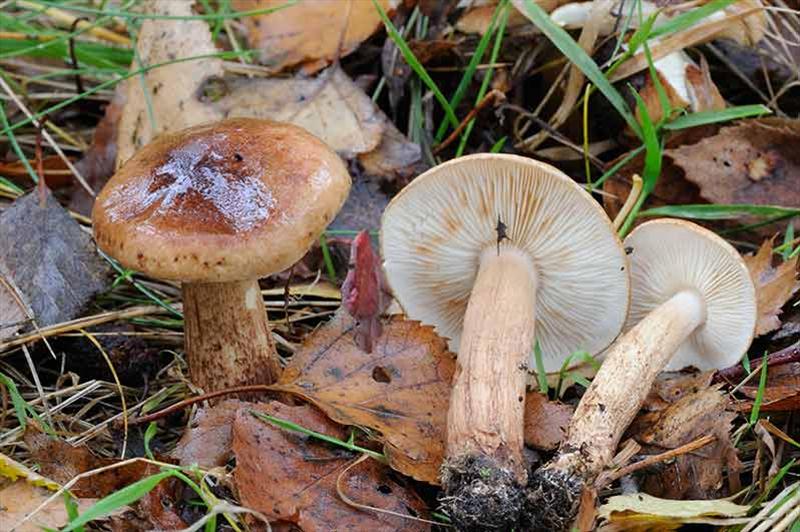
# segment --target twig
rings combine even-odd
[[[466,116],[452,133],[442,142],[431,151],[435,155],[444,149],[457,139],[460,134],[481,110],[487,106],[490,102],[505,101],[505,94],[501,91],[497,89],[491,89]]]
[[[640,461],[628,465],[614,471],[610,471],[600,476],[594,486],[598,489],[622,477],[630,474],[634,472],[671,459],[684,454],[690,453],[711,443],[717,439],[714,435],[706,435],[679,447],[660,454],[648,456]]]
[[[84,89],[80,72],[78,60],[75,51],[75,35],[71,35],[68,41],[69,45],[69,52],[73,69],[75,70],[75,81],[77,94],[84,94]],[[70,27],[70,33],[73,34],[78,23],[82,21],[88,21],[87,17],[80,17],[75,19],[75,20]]]
[[[800,362],[800,342],[797,343],[778,351],[769,354],[767,358],[767,366],[770,367],[782,365],[795,362]],[[745,369],[740,363],[736,365],[717,371],[712,379],[712,383],[725,382],[729,383],[738,379],[745,375]],[[758,364],[751,368],[751,373],[757,373],[763,363],[759,360]]]
[[[225,395],[240,393],[247,393],[276,391],[273,385],[248,385],[242,386],[234,387],[207,393],[193,397],[188,398],[156,412],[129,420],[129,425],[136,425],[146,423],[157,420],[188,407],[196,403],[216,398]]]

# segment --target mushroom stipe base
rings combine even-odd
[[[581,495],[586,483],[582,477],[562,470],[550,468],[543,468],[530,475],[528,486],[525,494],[520,522],[520,530],[549,532],[564,530],[569,530],[579,510]]]
[[[444,493],[440,500],[443,510],[447,513],[458,530],[466,532],[475,532],[489,530],[515,530],[523,503],[523,487],[519,484],[513,471],[503,467],[495,460],[484,455],[462,455],[447,460],[443,465],[441,475]]]

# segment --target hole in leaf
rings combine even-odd
[[[384,367],[376,366],[372,372],[372,377],[376,382],[385,383],[391,383],[391,377]]]

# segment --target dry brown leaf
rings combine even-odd
[[[223,72],[222,59],[214,57],[174,63],[156,68],[140,76],[135,76],[126,81],[126,101],[119,124],[117,160],[117,168],[159,133],[178,130],[189,126],[217,120],[223,117],[218,111],[201,100],[202,95],[197,89],[207,78],[221,76]],[[137,41],[137,52],[141,65],[134,62],[131,68],[135,70],[145,66],[216,53],[207,21],[201,20],[183,20],[146,18],[142,24]],[[177,2],[173,0],[150,0],[142,5],[142,10],[148,13],[173,16],[193,16],[192,2]]]
[[[118,463],[116,459],[95,456],[85,446],[75,447],[62,440],[51,437],[37,429],[34,423],[30,423],[24,435],[24,440],[33,461],[39,465],[41,474],[61,484],[65,484],[81,473]],[[81,479],[69,489],[77,497],[102,498],[142,478],[158,471],[156,467],[142,461],[137,461]]]
[[[425,170],[421,160],[421,150],[419,145],[407,139],[387,118],[386,127],[380,142],[377,147],[370,151],[359,155],[358,160],[362,165],[366,174],[373,176],[378,176],[390,180],[397,178],[409,179]]]
[[[249,403],[236,400],[227,400],[208,408],[200,409],[193,418],[187,429],[171,455],[182,465],[196,464],[203,468],[211,468],[225,465],[231,455],[231,426],[236,411]]]
[[[32,312],[25,301],[23,296],[10,277],[0,273],[0,341],[4,340],[17,332],[32,315]]]
[[[484,5],[478,5],[467,9],[459,18],[454,27],[459,31],[466,34],[478,34],[482,35],[488,31],[490,27],[492,18],[497,6],[497,2],[491,2]],[[516,8],[512,7],[506,22],[508,30],[525,25],[530,23],[526,17]],[[540,0],[535,2],[541,6],[545,11],[549,12],[565,2],[564,0]]]
[[[778,267],[773,267],[773,239],[764,241],[756,254],[744,257],[754,284],[756,288],[758,315],[755,334],[759,336],[777,329],[782,325],[779,317],[785,304],[800,287],[800,282],[797,278],[797,269],[798,257],[782,262]]]
[[[722,128],[718,134],[704,139],[698,143],[664,151],[684,171],[687,180],[700,186],[700,195],[710,202],[722,204],[739,204],[780,205],[788,207],[800,207],[800,152],[796,149],[800,139],[800,121],[781,118],[766,118],[744,121],[735,126]]]
[[[297,524],[304,532],[336,530],[404,531],[428,530],[429,526],[412,519],[424,516],[425,506],[412,490],[404,486],[392,477],[389,469],[373,460],[364,461],[347,470],[355,458],[353,454],[298,433],[287,431],[254,417],[250,411],[256,411],[298,424],[308,429],[344,440],[348,440],[348,430],[332,422],[314,407],[307,405],[291,407],[277,402],[242,407],[237,413],[233,427],[233,450],[236,460],[234,479],[242,504],[263,513],[271,519]],[[359,504],[399,514],[395,515],[354,508],[341,499],[337,492],[337,482],[346,497]]]
[[[250,49],[261,49],[260,62],[277,71],[302,63],[306,72],[311,73],[352,52],[381,26],[381,20],[378,12],[370,0],[333,1],[329,0],[304,0],[273,12],[244,18],[243,21],[247,30]],[[285,0],[234,0],[233,7],[238,11],[274,8],[286,6]],[[381,7],[390,14],[400,4],[400,0],[378,0]]]
[[[730,438],[730,431],[735,414],[725,410],[728,404],[727,397],[719,391],[719,387],[704,388],[683,397],[659,413],[646,415],[647,421],[637,423],[632,436],[643,445],[646,454],[659,454],[667,450],[677,448],[708,434],[716,436],[714,441],[692,453],[683,454],[668,462],[645,472],[644,490],[652,495],[673,499],[690,498],[708,499],[718,495],[722,487],[722,473],[723,469],[738,470],[740,464]]]
[[[61,157],[57,155],[43,157],[42,162],[46,184],[51,188],[60,188],[72,182],[72,174]],[[27,188],[30,184],[30,180],[27,168],[22,162],[18,161],[4,163],[0,163],[0,175],[18,184]],[[37,168],[37,161],[34,159],[27,161],[33,168]]]
[[[656,379],[643,407],[647,411],[660,411],[689,395],[696,393],[700,390],[708,388],[711,384],[716,370],[710,370],[705,372],[691,371],[663,372]]]
[[[380,144],[387,120],[372,101],[338,66],[334,66],[314,78],[282,78],[230,80],[228,93],[218,100],[213,106],[219,114],[227,117],[242,116],[285,121],[304,128],[322,140],[341,155],[348,157],[374,150]]]
[[[545,450],[553,450],[557,448],[566,434],[566,431],[573,414],[573,408],[565,404],[549,401],[545,395],[536,392],[527,394],[526,398],[524,424],[525,423],[524,437],[526,445]]]
[[[336,230],[352,230],[356,231],[364,229],[371,231],[380,229],[382,213],[389,202],[389,196],[382,191],[378,183],[364,178],[356,177],[353,182],[350,193],[344,205],[328,228]]]
[[[395,316],[386,322],[371,354],[364,353],[353,341],[353,319],[340,310],[333,319],[309,338],[300,350],[294,354],[276,389],[299,395],[315,404],[334,420],[342,424],[365,426],[380,432],[385,443],[385,451],[393,468],[418,480],[436,484],[444,450],[444,429],[454,367],[453,355],[447,351],[446,343],[434,333],[432,328]]]
[[[27,521],[20,526],[14,526],[43,503],[52,495],[51,491],[30,484],[23,480],[19,480],[0,489],[0,530],[19,532],[40,532],[44,529],[59,529],[67,524],[69,519],[63,498],[58,497],[46,505]],[[79,512],[84,512],[95,503],[95,499],[80,498],[75,501]]]
[[[800,363],[794,362],[777,366],[769,367],[767,371],[767,381],[763,393],[760,410],[765,412],[774,411],[788,411],[800,409]],[[758,396],[759,385],[745,385],[739,390],[750,399],[754,399]],[[749,411],[752,407],[752,401],[736,405],[740,411]]]

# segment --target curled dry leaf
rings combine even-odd
[[[792,363],[768,368],[767,382],[763,392],[760,410],[764,412],[781,411],[790,411],[800,409],[800,363]],[[737,405],[738,409],[744,411],[751,411],[753,402],[758,394],[758,385],[742,385],[741,392],[751,400]]]
[[[684,170],[686,179],[699,186],[701,196],[712,203],[727,204],[741,204],[780,205],[790,207],[800,207],[800,187],[796,186],[800,178],[800,152],[796,149],[800,139],[800,121],[781,118],[766,118],[742,121],[738,125],[722,128],[719,133],[691,145],[686,145],[664,151],[678,167]]]
[[[142,67],[166,63],[170,64],[155,68],[140,76],[135,76],[126,81],[126,101],[119,123],[116,163],[118,167],[158,134],[167,131],[179,130],[192,125],[218,120],[223,117],[219,112],[202,101],[202,94],[197,90],[204,79],[223,74],[222,60],[216,56],[180,62],[174,60],[213,54],[218,52],[212,41],[208,23],[203,20],[183,20],[146,18],[142,24],[137,41],[137,54],[141,64],[134,63],[131,68],[137,70]],[[171,0],[150,0],[142,5],[142,11],[158,15],[192,17],[192,2],[178,2]]]
[[[313,403],[336,421],[343,424],[365,426],[380,432],[385,443],[385,452],[393,468],[418,480],[437,483],[444,450],[444,430],[454,366],[453,356],[447,350],[446,343],[434,333],[432,328],[395,316],[384,323],[383,334],[376,340],[372,354],[363,351],[354,343],[354,320],[341,310],[330,322],[313,334],[295,354],[275,389],[301,396]]]
[[[713,442],[691,453],[683,454],[670,461],[650,470],[645,470],[644,490],[652,495],[673,499],[690,498],[707,499],[718,495],[722,485],[722,470],[737,471],[741,466],[729,436],[735,414],[726,410],[728,403],[727,397],[719,391],[719,387],[704,388],[683,397],[658,413],[643,415],[636,423],[633,436],[644,448],[645,454],[656,454],[685,445],[703,436],[711,434],[716,437]]]
[[[566,431],[573,414],[573,408],[565,404],[549,401],[545,395],[536,392],[527,394],[525,405],[525,423],[524,438],[526,445],[543,450],[553,450],[557,448],[566,435]]]
[[[272,520],[296,524],[305,532],[326,531],[334,527],[338,530],[403,531],[426,530],[430,527],[412,518],[425,516],[425,505],[410,488],[405,487],[392,477],[389,469],[373,460],[367,460],[348,468],[357,456],[304,435],[287,431],[253,416],[252,410],[298,424],[308,429],[342,440],[348,440],[347,430],[331,421],[315,408],[309,405],[292,407],[276,402],[239,408],[233,424],[233,450],[236,460],[234,479],[242,504],[263,513]],[[370,511],[352,507],[339,497],[337,485],[347,499],[378,510]]]
[[[304,128],[322,140],[341,155],[348,157],[374,150],[380,143],[387,121],[385,116],[365,93],[336,65],[313,78],[282,78],[225,80],[225,93],[212,105],[217,113],[225,117],[242,116],[285,121]]]
[[[797,271],[798,256],[783,262],[775,268],[773,264],[773,238],[763,242],[757,253],[744,257],[756,289],[758,312],[758,317],[755,332],[757,336],[773,331],[779,328],[781,324],[779,317],[785,304],[800,287],[800,283],[797,278]]]
[[[47,326],[74,318],[96,294],[107,288],[109,270],[107,264],[99,256],[91,239],[46,188],[45,204],[41,204],[39,193],[35,191],[19,198],[0,214],[0,274],[6,279],[11,279],[29,307],[38,326]]]
[[[261,49],[260,62],[277,71],[302,63],[305,71],[311,73],[352,52],[381,26],[381,19],[372,2],[368,0],[333,1],[329,0],[306,0],[288,5],[284,0],[234,0],[233,7],[238,11],[274,8],[281,8],[274,12],[243,18],[250,49]],[[400,0],[377,0],[382,8],[390,13],[400,4]]]
[[[617,528],[611,528],[607,530],[637,530],[636,525],[646,525],[648,530],[673,530],[679,528],[682,523],[712,523],[711,519],[745,517],[750,508],[746,505],[739,505],[723,499],[715,500],[668,500],[641,493],[634,493],[626,495],[613,496],[598,509],[599,516],[611,524],[616,524]]]
[[[227,400],[208,408],[198,410],[172,454],[174,458],[178,460],[181,465],[189,465],[196,464],[203,468],[211,468],[225,465],[231,456],[231,427],[236,411],[249,404],[238,400]]]

